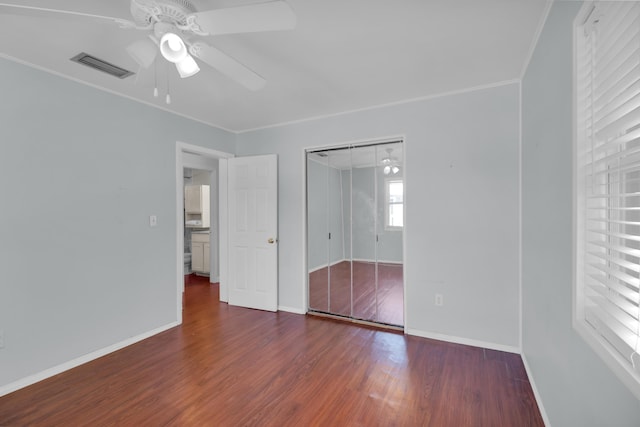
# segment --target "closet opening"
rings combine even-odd
[[[403,140],[390,141],[306,151],[307,173],[307,224],[308,308],[310,313],[337,316],[350,319],[397,327],[404,326],[404,307],[403,250],[405,188],[404,179]]]

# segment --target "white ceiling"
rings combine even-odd
[[[192,78],[180,79],[173,66],[161,60],[158,69],[159,98],[153,98],[154,68],[140,70],[136,76],[121,80],[68,60],[83,51],[125,68],[138,71],[137,65],[123,47],[145,36],[142,32],[99,21],[58,14],[24,14],[0,6],[0,53],[12,58],[229,130],[240,131],[470,88],[520,78],[546,8],[545,0],[288,0],[299,21],[295,30],[207,37],[207,42],[235,58],[265,78],[267,87],[254,93],[208,67]],[[130,19],[129,0],[1,0],[7,3],[66,9]],[[198,10],[255,3],[260,0],[191,0]],[[164,103],[167,75],[172,99],[170,106]]]

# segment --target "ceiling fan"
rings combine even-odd
[[[190,0],[131,0],[130,8],[132,20],[92,14],[69,10],[38,7],[16,4],[0,3],[0,9],[4,7],[19,9],[27,13],[54,13],[78,16],[89,19],[113,22],[122,28],[140,30],[146,32],[147,36],[127,46],[126,51],[141,67],[148,68],[155,62],[158,52],[168,61],[174,63],[181,78],[191,77],[200,70],[197,59],[251,90],[259,90],[265,86],[265,79],[233,58],[203,41],[204,37],[217,35],[294,29],[296,25],[296,15],[286,2],[279,0],[228,8],[198,11]]]
[[[391,174],[395,175],[400,171],[398,159],[392,155],[393,149],[388,147],[385,151],[387,152],[387,156],[381,159],[380,163],[383,165],[383,172],[385,176]]]

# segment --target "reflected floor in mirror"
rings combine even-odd
[[[378,283],[376,288],[375,278],[376,264],[372,262],[356,261],[342,261],[329,267],[321,268],[310,273],[309,278],[309,307],[313,310],[403,327],[403,264],[383,263],[378,263]],[[351,289],[352,272],[351,267],[353,263],[353,289]],[[353,299],[353,313],[350,311]]]

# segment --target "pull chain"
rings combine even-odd
[[[155,59],[154,62],[154,85],[153,96],[157,98],[159,93],[158,94],[157,79],[157,59]]]

